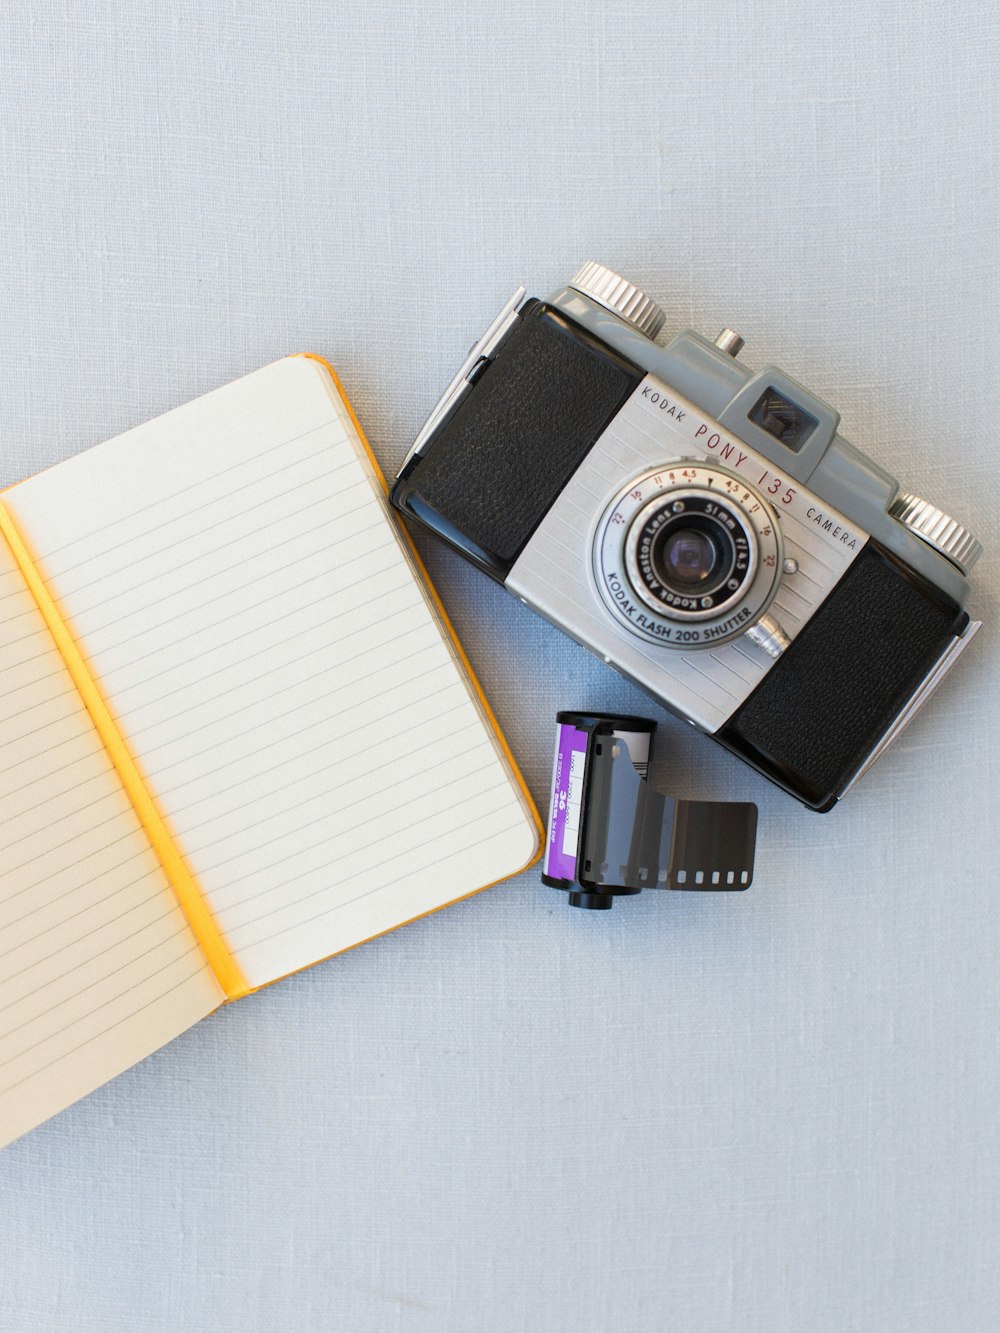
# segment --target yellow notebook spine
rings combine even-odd
[[[6,540],[28,588],[48,628],[141,823],[178,898],[181,907],[227,999],[238,999],[252,990],[217,925],[198,886],[134,760],[97,683],[45,583],[26,544],[7,507],[0,500],[0,532]]]

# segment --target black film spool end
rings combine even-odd
[[[591,910],[608,910],[614,905],[614,895],[586,890],[577,890],[569,893],[568,900],[569,906]]]

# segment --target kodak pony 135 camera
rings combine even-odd
[[[982,549],[971,533],[932,505],[909,493],[837,432],[840,414],[774,365],[753,373],[736,359],[743,340],[728,328],[713,342],[689,330],[660,346],[663,312],[645,293],[601,264],[587,262],[568,285],[543,302],[519,289],[473,350],[419,435],[392,489],[392,501],[589,649],[814,810],[828,810],[874,762],[929,696],[980,627],[964,611],[968,573]]]

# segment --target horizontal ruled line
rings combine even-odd
[[[300,930],[361,900],[382,891],[385,886],[380,884],[348,899],[340,898],[335,906],[313,916],[277,929],[271,929],[261,940],[245,942],[242,947],[248,949],[258,946],[264,940],[271,942],[294,930]],[[468,851],[483,840],[481,835],[448,852],[444,858],[436,855],[424,860],[418,865],[409,865],[410,872],[423,870],[444,860],[449,860]],[[402,850],[377,865],[374,869],[382,869],[412,852],[434,844],[437,840],[432,838]],[[487,840],[500,837],[523,826],[520,819],[487,836]],[[371,872],[367,869],[340,881],[340,885],[352,882]]]
[[[74,613],[76,617],[90,616],[93,611],[162,581],[165,576],[171,576],[190,565],[196,565],[208,557],[239,543],[258,539],[265,530],[284,521],[283,517],[268,524],[260,525],[253,533],[244,533],[206,552],[199,552],[178,564],[157,570],[153,575],[87,606],[81,606],[74,601]],[[267,550],[269,552],[331,526],[336,520],[327,519],[312,528],[296,532]],[[242,558],[212,571],[213,578],[239,568],[247,562]],[[179,596],[202,584],[203,578],[170,590],[168,597]],[[329,506],[329,499],[325,496],[298,511],[298,515],[323,505]],[[88,620],[89,632],[95,632],[108,628],[114,621],[91,625]],[[167,599],[163,597],[144,600],[146,605]]]
[[[183,610],[160,621],[151,622],[122,639],[99,646],[102,652],[112,652],[132,641],[160,633],[166,626],[218,603],[219,594],[214,594],[205,601],[188,603]],[[285,564],[268,568],[262,573],[233,588],[226,589],[222,595],[228,598],[254,587],[307,561],[315,559],[315,552],[308,552]],[[252,608],[244,608],[227,617],[217,618],[213,621],[213,627],[227,620],[254,612],[269,602],[288,595],[288,589],[281,589],[269,597],[255,603]],[[93,636],[127,620],[127,615],[120,615],[101,626],[88,626],[86,631],[93,642]],[[333,571],[325,568],[294,584],[297,590],[321,578],[328,578]],[[210,579],[204,578],[194,585],[170,594],[172,596],[191,591],[191,587],[206,588],[217,575],[213,573]],[[384,543],[372,551],[359,554],[355,560],[361,560],[385,547]],[[324,555],[339,546],[341,542],[326,544]],[[171,645],[197,635],[200,631],[193,631],[191,635],[171,641]],[[154,600],[143,603],[145,607],[157,604]],[[374,524],[364,531],[374,530]]]
[[[35,971],[87,940],[106,931],[109,922],[102,921],[97,925],[62,945],[56,950],[37,959],[17,972],[7,973],[0,981],[0,995],[8,984],[22,976]],[[168,903],[161,915],[152,919],[127,936],[116,938],[114,943],[81,961],[60,975],[68,975],[82,967],[87,966],[146,930],[150,929],[169,917],[176,916],[179,910],[175,904]],[[162,894],[158,892],[134,904],[112,920],[111,924],[116,924],[132,913],[137,911]],[[23,998],[28,998],[36,992],[28,992],[26,996],[19,996],[16,1001],[11,1001],[0,1007],[0,1014]],[[27,946],[21,943],[14,952],[19,952]]]
[[[268,621],[269,628],[276,624],[307,611],[329,599],[330,594],[326,593],[300,607]],[[102,673],[102,679],[106,680],[148,658],[157,655],[158,650],[154,649],[127,662],[111,667]],[[182,666],[198,660],[204,654],[196,653],[191,657],[144,678],[138,685],[146,684],[151,680],[178,670]],[[219,645],[213,645],[213,650],[218,651],[219,648],[230,647],[260,630],[258,625],[250,629],[239,634]],[[172,642],[171,646],[198,636],[202,631],[192,631],[192,633]],[[223,617],[217,624],[236,617]],[[128,689],[135,688],[135,685],[124,687]],[[242,611],[238,615],[248,614]],[[286,596],[288,594],[277,594]]]
[[[258,798],[254,797],[242,805],[236,805],[227,810],[213,810],[211,818],[206,818],[198,824],[184,825],[184,836],[186,841],[197,830],[217,820],[255,803]],[[300,750],[279,764],[268,765],[267,772],[269,776],[282,768],[288,768],[288,764],[299,764],[311,754],[315,754],[321,750],[330,750],[326,741],[309,749]],[[310,777],[315,777],[331,768],[340,768],[344,758],[337,749],[336,757],[319,768],[306,770],[299,773],[289,785],[294,786]],[[239,789],[243,782],[232,782],[227,786],[216,786],[212,793],[212,800],[216,801],[226,793]],[[173,808],[173,817],[178,817],[204,803],[200,801],[192,801],[187,805],[178,805]],[[434,696],[422,696],[411,702],[416,707]],[[376,772],[381,766],[380,762],[366,772]],[[284,744],[285,737],[272,743],[278,745]],[[433,667],[423,674],[429,675],[438,668]],[[365,777],[367,773],[353,774],[353,777]],[[421,718],[421,722],[436,720],[432,718]],[[469,722],[468,726],[476,726],[475,722]],[[316,793],[311,793],[311,800]]]
[[[280,667],[273,667],[254,676],[241,678],[238,688],[242,690],[247,689],[247,685],[258,685],[264,680],[297,665],[312,655],[312,651],[308,653],[302,653],[285,663],[281,663]],[[231,721],[233,717],[238,717],[252,705],[242,704],[237,708],[233,709],[231,713],[216,713],[211,720],[200,726],[193,726],[183,733],[183,741],[198,733],[221,722]],[[331,664],[320,673],[305,677],[309,682],[320,680],[342,667],[348,667],[365,656],[365,653],[356,653],[351,657],[344,657]],[[147,722],[147,724],[129,732],[132,741],[145,732],[156,729],[183,716],[187,709],[181,709],[176,713],[169,713],[167,717],[157,718],[156,722]],[[370,676],[374,676],[383,670],[388,670],[423,653],[431,651],[436,645],[431,643],[415,649],[410,653],[406,653],[372,672]],[[210,704],[214,704],[222,698],[228,698],[233,692],[233,685],[229,685],[217,694],[209,694],[199,701],[199,708],[206,708]],[[283,713],[272,713],[268,721],[275,722],[301,711],[304,705],[296,704],[295,708],[288,709]],[[322,694],[315,694],[308,703],[313,704],[340,692],[340,684],[331,689],[327,690]],[[348,681],[348,687],[356,683],[356,681]],[[347,644],[352,639],[348,635]],[[214,768],[208,772],[217,772]],[[153,700],[150,702],[160,702],[160,700]],[[166,743],[173,744],[173,740]],[[155,749],[150,751],[155,754]]]
[[[87,880],[74,885],[63,893],[43,904],[36,905],[22,916],[4,923],[4,928],[9,930],[52,906],[81,891],[132,861],[148,856],[148,849],[144,847],[138,851],[116,863],[106,871],[99,872]],[[59,918],[59,926],[63,925],[90,910],[134,888],[145,879],[162,875],[158,866],[145,871],[120,885],[102,898],[88,900],[84,907]],[[0,959],[29,945],[49,931],[48,925],[45,930],[0,953]],[[14,894],[8,901],[20,895]]]
[[[99,783],[94,777],[59,794],[60,796],[67,795],[88,785],[95,786],[100,785],[103,789],[101,795],[81,805],[60,812],[60,822],[73,818],[86,810],[109,801],[119,802],[118,792],[113,789],[108,791],[106,776],[102,774],[105,780]],[[0,848],[7,853],[19,843],[37,836],[35,830],[7,841],[0,838]],[[27,811],[21,811],[16,817],[0,824],[0,829],[8,823],[22,820]],[[92,825],[93,828],[101,825]]]
[[[254,875],[260,870],[269,870],[309,851],[314,851],[335,841],[342,839],[343,831],[339,830],[330,838],[322,839],[315,843],[297,847],[294,852],[263,867],[254,868]],[[248,925],[273,914],[278,911],[285,910],[286,903],[257,917],[231,924],[228,932],[233,937]],[[274,890],[266,889],[254,894],[246,894],[241,896],[240,903],[241,907],[262,897],[268,896]],[[392,832],[394,836],[407,831],[422,822],[426,816],[421,816],[409,824],[402,825],[394,824]],[[459,782],[468,780],[466,774],[434,789],[435,796]],[[293,905],[297,906],[302,902],[328,891],[327,887],[297,898]],[[355,831],[359,828],[369,825],[380,817],[381,812],[368,819],[352,825],[351,832]],[[441,810],[436,810],[434,815],[444,815],[459,807],[463,801],[459,801]],[[494,790],[500,790],[506,783],[498,783],[492,788],[476,795],[485,795]],[[373,873],[379,869],[380,863],[376,863],[365,873]],[[238,858],[232,857],[219,864],[227,864]],[[230,885],[220,884],[220,891],[232,886],[233,881]],[[309,827],[316,823],[322,821],[316,820],[303,827]],[[438,834],[431,840],[437,841]],[[413,800],[406,804],[414,804]],[[396,810],[403,807],[397,805]]]
[[[187,985],[204,969],[199,965],[178,981],[120,1018],[83,1042],[61,1053],[45,1064],[37,1067],[21,1078],[1,1088],[0,1097],[5,1096],[56,1065],[92,1045],[115,1030]],[[127,991],[80,1016],[58,1032],[53,1034],[31,1050],[35,1050],[78,1025],[93,1014],[116,1003]],[[197,952],[196,948],[188,951],[185,957]],[[6,1061],[0,1064],[1,1068],[12,1062]]]
[[[280,832],[273,837],[243,848],[239,852],[212,863],[203,864],[203,871],[215,871],[245,856],[253,854],[284,839],[289,833],[300,834],[305,830],[330,819],[330,812],[325,812],[298,825],[283,826]],[[352,832],[384,816],[381,807],[378,812],[367,820],[351,825]],[[407,805],[424,798],[427,792],[421,792],[408,802],[394,805],[394,814]],[[365,796],[340,809],[348,809],[368,801],[370,797]],[[435,794],[458,781],[464,780],[469,775],[464,775],[462,779],[455,779],[439,788],[435,788]],[[192,848],[192,855],[196,855],[201,851],[209,850],[213,844],[207,844],[201,848]],[[232,885],[233,881],[227,884],[223,881],[218,881],[219,892]],[[248,901],[256,895],[250,895],[243,901]],[[296,850],[311,850],[311,846]],[[339,830],[337,836],[343,836],[343,831]]]
[[[283,732],[281,736],[266,746],[258,748],[254,753],[260,753],[264,750],[298,737],[308,731],[313,731],[318,723],[330,720],[340,711],[336,709],[334,714],[312,715],[310,723],[294,732]],[[209,746],[201,750],[186,755],[180,760],[174,761],[157,770],[153,770],[149,776],[158,779],[172,768],[212,752],[217,747]],[[297,706],[284,713],[271,718],[257,726],[245,729],[243,735],[248,734],[272,723],[290,717],[299,715],[304,711],[303,706]],[[199,772],[199,777],[211,775],[242,761],[237,758],[211,770]],[[325,694],[318,696],[309,702],[309,706],[324,699],[336,697],[340,692],[340,687],[336,686]],[[161,797],[170,795],[189,783],[182,783],[168,788],[160,788]],[[405,660],[409,660],[423,652],[432,650],[436,645],[432,643],[412,654]],[[197,728],[184,734],[183,739],[187,739],[205,728]],[[410,679],[416,679],[439,669],[436,665],[419,676]],[[372,698],[378,698],[377,693]]]
[[[136,565],[162,557],[167,551],[193,544],[200,537],[214,530],[214,524],[207,528],[184,533],[174,541],[160,548],[146,551],[144,555],[135,557],[116,568],[107,569],[89,582],[74,587],[68,587],[61,581],[62,597],[73,597],[98,583],[104,583],[115,578],[125,570],[134,569]],[[235,511],[220,522],[230,522],[265,508],[273,506],[274,502],[309,487],[315,487],[318,482],[326,479],[348,465],[344,463],[340,467],[325,471],[297,483],[286,491],[271,495],[245,509]],[[182,523],[189,515],[179,515],[169,523]],[[75,570],[70,569],[58,577],[62,580]],[[129,543],[123,543],[119,551]],[[291,465],[283,470],[290,470]],[[255,524],[254,533],[258,530]]]
[[[338,423],[336,418],[330,418],[307,431],[290,438],[246,458],[242,458],[230,466],[159,498],[149,504],[106,523],[86,534],[82,534],[59,547],[50,548],[44,557],[46,562],[73,546],[77,546],[99,534],[103,535],[120,523],[130,521],[141,515],[170,502],[194,490],[199,489],[235,471],[244,470],[249,464],[280,450],[286,449],[315,433]],[[115,543],[110,547],[87,558],[81,564],[100,558],[119,548],[119,544]],[[185,510],[186,514],[195,510]]]
[[[60,1008],[99,986],[105,984],[109,979],[128,968],[187,933],[188,929],[185,923],[171,934],[158,938],[155,944],[138,954],[133,954],[123,963],[102,975],[77,991],[63,996],[47,1009],[36,1013],[6,1032],[0,1032],[0,1044],[15,1033],[46,1017]],[[71,975],[92,960],[87,961],[61,974],[59,978],[19,997],[0,1008],[0,1014],[42,993],[52,985]],[[95,958],[104,957],[143,931],[138,931],[98,954]],[[160,924],[167,914],[163,917],[147,924],[143,929],[150,929],[154,926]]]

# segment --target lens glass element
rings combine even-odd
[[[661,572],[665,582],[685,588],[695,588],[711,576],[719,562],[719,551],[708,533],[687,527],[667,533],[659,551]]]

